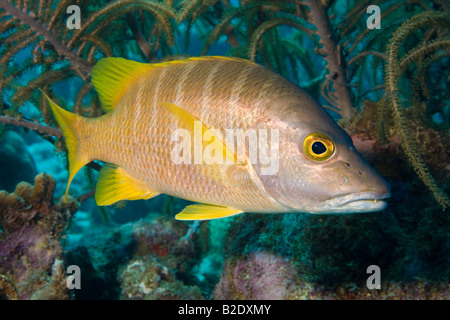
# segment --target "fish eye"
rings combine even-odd
[[[305,139],[303,143],[303,147],[304,151],[308,157],[314,160],[319,161],[323,161],[328,159],[334,154],[335,148],[333,141],[326,135],[321,133],[313,133],[308,135]]]

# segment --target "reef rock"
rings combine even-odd
[[[199,288],[195,284],[195,277],[192,272],[193,267],[197,262],[201,254],[201,248],[197,233],[189,233],[189,227],[186,223],[161,217],[153,220],[144,219],[117,226],[105,226],[91,234],[87,234],[81,239],[66,247],[67,252],[65,258],[68,263],[80,266],[82,275],[81,282],[81,290],[74,290],[74,299],[203,299]]]
[[[294,273],[294,269],[288,260],[282,257],[273,254],[269,252],[262,251],[253,253],[241,260],[228,261],[224,268],[221,279],[216,288],[216,293],[215,298],[220,300],[227,299],[247,299],[270,300],[278,300],[287,298],[287,294],[295,282],[296,277]]]
[[[401,206],[393,206],[383,214],[378,213],[342,216],[318,216],[302,214],[269,215],[247,214],[237,217],[231,224],[225,246],[225,260],[220,280],[215,289],[214,298],[231,300],[238,299],[260,300],[264,299],[450,299],[450,287],[447,255],[449,246],[448,231],[448,218],[442,216],[433,221],[429,216],[437,212],[418,211],[417,215],[406,216],[402,214],[406,209]],[[372,265],[380,266],[380,289],[368,289],[367,282],[372,273],[368,273],[367,268]],[[428,226],[412,230],[411,225],[414,220],[428,219]]]
[[[63,260],[60,238],[72,216],[78,208],[77,201],[71,200],[65,203],[62,199],[58,204],[53,204],[53,192],[56,184],[50,175],[42,173],[36,176],[34,186],[24,182],[18,184],[14,193],[0,191],[0,225],[4,231],[0,236],[0,274],[6,275],[17,291],[19,299],[69,299],[69,293],[65,281],[66,277],[62,260]]]
[[[450,284],[446,283],[417,280],[409,281],[404,283],[388,281],[383,282],[380,289],[369,289],[366,284],[344,283],[336,287],[330,287],[320,283],[305,281],[306,275],[302,274],[289,260],[268,252],[256,252],[241,260],[227,261],[222,274],[222,278],[216,288],[215,299],[222,300],[233,300],[237,299],[254,300],[361,300],[405,300],[432,299],[446,300],[450,299]]]
[[[134,259],[119,271],[119,279],[122,290],[121,299],[172,300],[176,299],[191,300],[203,299],[200,289],[196,286],[191,286],[185,285],[182,281],[178,280],[173,272],[168,267],[164,265],[157,259],[150,256],[145,256],[147,257]]]

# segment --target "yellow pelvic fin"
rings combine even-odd
[[[92,70],[92,82],[99,95],[100,101],[105,112],[111,111],[123,95],[139,76],[150,71],[153,68],[151,64],[147,64],[121,58],[116,58],[111,57],[102,59],[96,64]]]
[[[223,218],[239,214],[245,212],[241,210],[225,207],[206,204],[193,204],[195,205],[190,205],[184,208],[184,210],[176,215],[174,219],[181,220],[206,220]]]
[[[166,102],[161,102],[160,105],[166,109],[178,122],[178,126],[189,131],[192,137],[195,137],[195,123],[196,121],[201,124],[201,137],[208,136],[210,142],[202,140],[202,148],[194,148],[194,152],[201,152],[202,164],[197,164],[204,175],[222,183],[230,184],[227,170],[231,164],[232,165],[238,164],[244,167],[244,163],[238,162],[236,155],[231,151],[221,139],[200,120],[190,113],[175,104]],[[223,152],[222,157],[218,158],[223,162],[217,163],[216,158],[209,152],[203,152],[205,147],[216,152]]]
[[[61,108],[55,103],[41,90],[40,91],[45,97],[59,126],[63,132],[68,153],[69,171],[69,178],[65,194],[65,200],[67,201],[70,185],[75,175],[80,169],[91,161],[85,151],[80,148],[79,141],[76,134],[76,131],[82,121],[86,120],[82,117]]]
[[[100,172],[96,187],[95,198],[97,205],[102,206],[110,205],[121,200],[130,200],[149,199],[160,194],[154,191],[146,190],[142,187],[140,182],[136,180],[128,174],[120,167],[110,164],[105,164]]]

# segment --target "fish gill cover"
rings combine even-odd
[[[9,299],[389,299],[450,299],[450,286],[449,161],[450,98],[449,90],[450,2],[446,0],[432,1],[243,1],[209,0],[126,1],[0,1],[0,190],[0,259],[0,298]],[[168,196],[98,208],[92,200],[95,181],[103,163],[93,162],[74,181],[68,202],[61,200],[68,178],[64,156],[67,152],[63,136],[40,89],[47,93],[57,104],[80,116],[95,118],[104,114],[97,92],[91,82],[92,68],[104,57],[119,57],[147,63],[155,63],[202,55],[218,55],[243,58],[267,67],[298,85],[319,101],[350,135],[357,150],[391,185],[392,195],[385,211],[358,215],[332,216],[297,214],[269,215],[247,214],[215,221],[186,223],[174,220],[175,215],[187,202]],[[369,289],[367,268],[375,264],[381,271],[381,289]],[[78,266],[82,276],[80,287],[65,282],[70,266]]]

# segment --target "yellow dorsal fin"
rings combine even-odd
[[[188,63],[194,61],[231,61],[245,63],[251,64],[256,66],[258,65],[249,60],[241,58],[236,57],[222,56],[201,56],[197,57],[192,57],[181,59],[167,61],[154,64],[152,65],[155,66],[159,66],[163,67],[175,64],[186,63]]]
[[[92,70],[92,82],[99,95],[100,101],[105,112],[112,110],[123,95],[139,76],[150,71],[153,68],[151,64],[140,63],[135,61],[110,57],[102,59],[96,64]]]
[[[223,218],[239,214],[245,212],[241,210],[225,207],[206,204],[193,204],[195,205],[190,205],[184,208],[184,210],[176,215],[174,219],[181,220],[207,220]]]
[[[251,63],[250,61],[238,58],[231,57],[211,56],[204,56],[200,57],[195,57],[152,64],[142,63],[122,58],[109,57],[101,59],[92,70],[92,82],[99,95],[100,101],[105,112],[111,111],[126,91],[127,91],[131,84],[135,83],[136,79],[142,75],[158,68],[198,61],[212,61],[216,60],[227,61],[237,61]]]
[[[160,193],[149,190],[145,190],[140,183],[125,172],[125,170],[120,167],[110,164],[105,164],[100,172],[96,187],[95,198],[97,205],[101,206],[110,205],[121,200],[130,200],[149,199],[158,195]]]
[[[79,140],[75,133],[81,122],[86,121],[86,119],[82,117],[61,108],[54,102],[41,90],[40,91],[45,97],[59,126],[63,132],[64,137],[68,154],[69,170],[69,178],[65,194],[65,200],[67,201],[70,185],[75,175],[80,169],[91,161],[91,160],[87,154],[88,150],[80,148]]]
[[[236,155],[230,151],[223,141],[211,130],[197,118],[180,107],[172,103],[162,102],[159,104],[164,107],[178,122],[178,126],[189,131],[192,137],[195,137],[196,123],[197,122],[197,127],[202,131],[198,133],[200,140],[203,137],[208,137],[207,141],[202,141],[202,145],[194,147],[194,157],[194,164],[200,168],[203,174],[221,183],[230,184],[229,177],[228,177],[230,170],[226,171],[229,167],[237,164],[244,167],[244,163],[238,162]],[[213,156],[211,151],[218,152],[222,152],[222,156],[217,158]],[[202,159],[201,163],[195,163],[195,159]],[[199,157],[198,153],[202,153]]]

